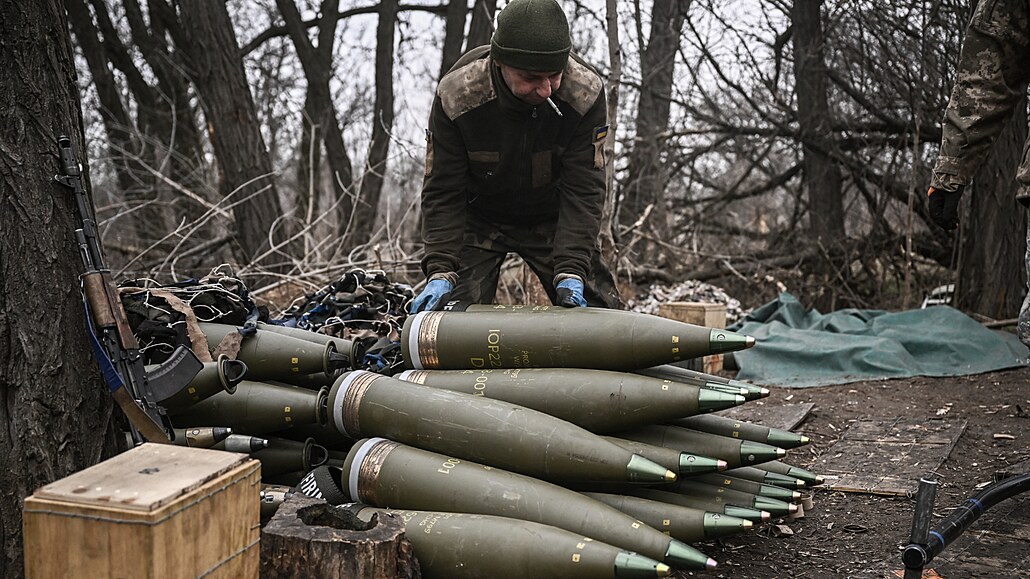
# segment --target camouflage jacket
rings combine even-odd
[[[935,166],[931,186],[946,190],[954,190],[959,185],[969,184],[973,176],[990,152],[993,144],[1026,93],[1030,75],[1030,0],[980,0],[965,35],[956,82],[944,118],[941,150]],[[1030,197],[1030,160],[1025,149],[1022,163],[1017,173],[1017,198]]]
[[[429,121],[425,175],[422,192],[422,231],[427,253],[421,264],[426,275],[451,275],[458,270],[467,211],[488,222],[527,226],[554,223],[554,271],[588,277],[591,251],[595,248],[605,191],[603,143],[607,134],[607,111],[602,79],[575,54],[570,57],[558,90],[551,96],[563,114],[559,117],[547,104],[531,106],[511,94],[485,46],[472,50],[460,59],[439,84]]]

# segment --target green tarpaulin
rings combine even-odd
[[[758,308],[731,329],[756,338],[756,347],[733,354],[740,369],[736,378],[758,384],[792,387],[808,387],[889,378],[969,375],[1027,365],[1028,350],[1013,334],[988,329],[956,309],[944,306],[898,312],[875,310],[844,309],[827,314],[805,309],[791,294],[783,293],[775,300]]]

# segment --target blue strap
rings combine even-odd
[[[86,328],[91,345],[105,381],[111,393],[115,392],[119,389],[124,387],[124,383],[105,349],[100,343],[93,329],[93,324],[88,305],[83,301],[87,323]]]

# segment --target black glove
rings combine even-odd
[[[956,191],[952,192],[930,187],[928,191],[928,204],[929,214],[934,223],[946,231],[952,231],[957,228],[959,221],[958,217],[959,203],[964,189],[964,185],[959,185]]]

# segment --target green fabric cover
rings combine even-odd
[[[890,378],[970,375],[1027,365],[1028,351],[1013,334],[988,329],[956,309],[940,306],[897,312],[874,310],[844,309],[827,314],[805,309],[791,294],[783,293],[775,300],[756,309],[730,329],[756,338],[756,347],[733,354],[740,370],[736,378],[757,384],[791,387],[809,387]]]

